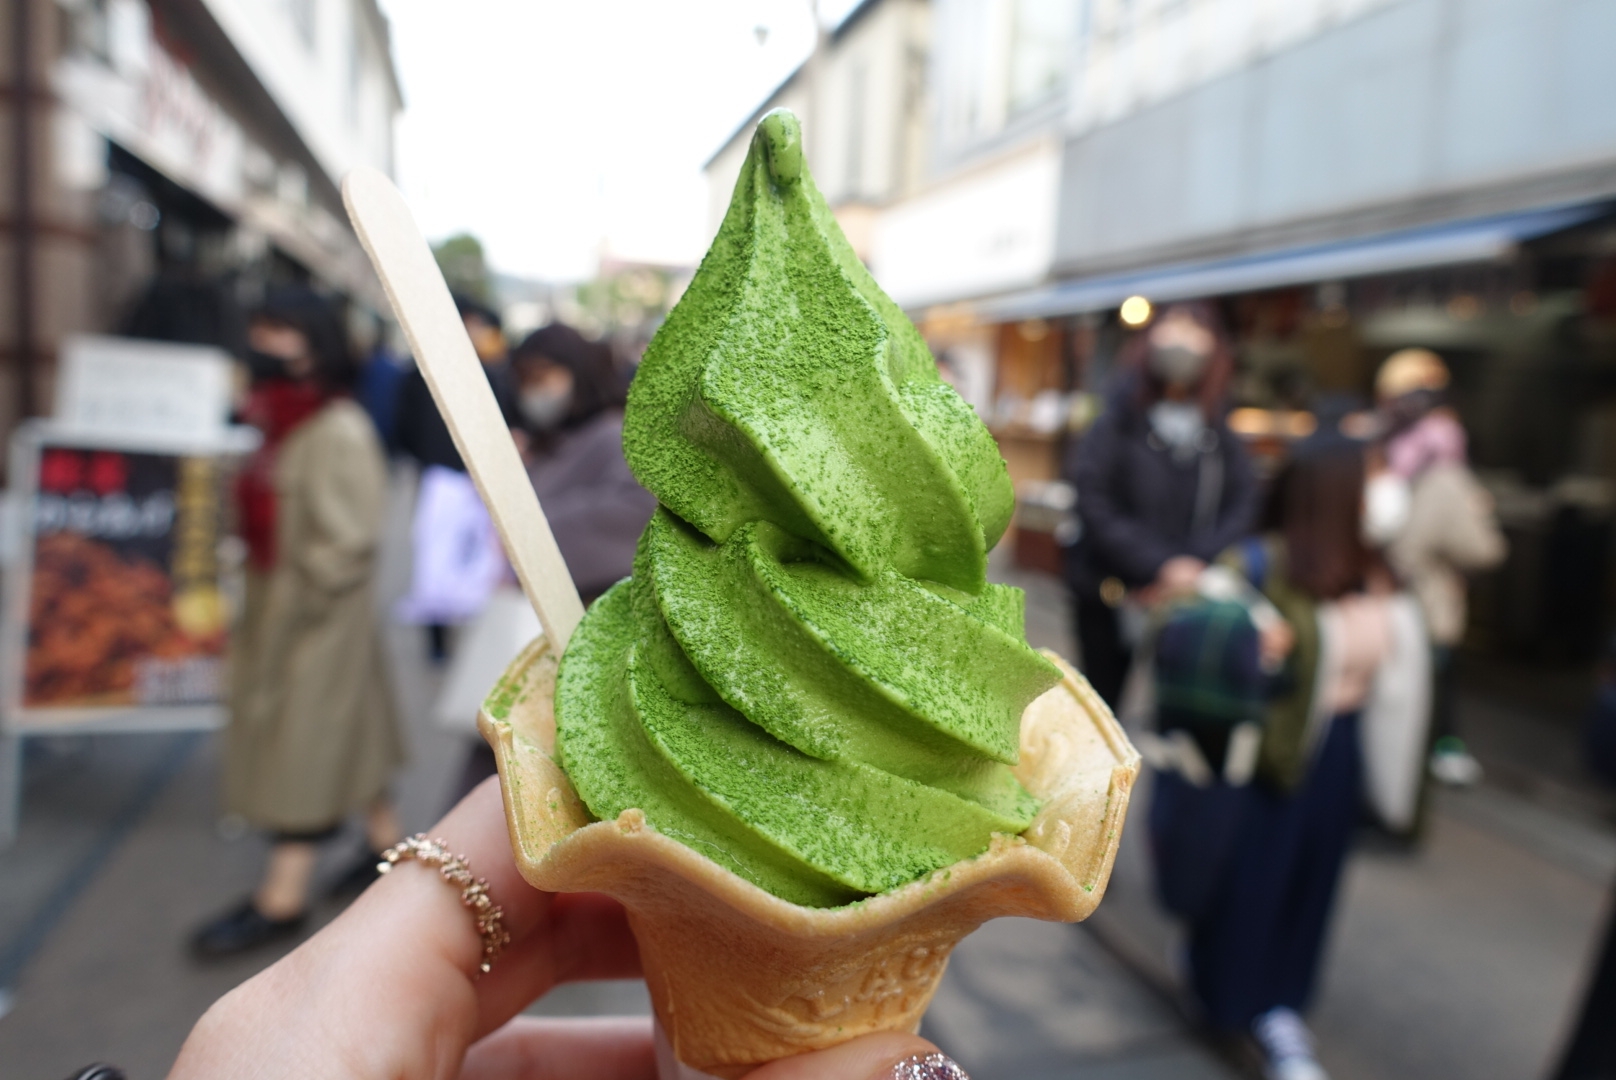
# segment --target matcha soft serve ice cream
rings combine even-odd
[[[806,171],[796,118],[778,110],[759,125],[720,231],[690,286],[651,344],[630,393],[624,439],[629,465],[662,505],[641,538],[635,573],[592,605],[561,660],[554,702],[560,762],[590,813],[606,821],[637,807],[648,825],[787,901],[824,908],[886,891],[988,849],[993,834],[1020,834],[1039,807],[1014,776],[1022,710],[1061,678],[1057,668],[1025,645],[1021,592],[985,581],[986,554],[1007,527],[1014,496],[996,445],[973,411],[939,377],[925,342],[856,258]]]

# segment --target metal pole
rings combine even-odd
[[[36,232],[33,199],[34,174],[33,111],[35,93],[32,74],[32,0],[13,0],[13,62],[14,202],[12,208],[16,315],[14,346],[16,417],[29,417],[34,409],[35,283],[33,277]],[[0,849],[9,846],[17,833],[22,792],[22,737],[5,730],[4,718],[0,718]]]
[[[34,413],[35,285],[33,276],[36,233],[33,192],[34,180],[33,110],[36,93],[32,73],[32,8],[35,0],[13,0],[14,22],[13,26],[14,189],[13,222],[15,262],[15,293],[16,307],[15,346],[17,417],[29,417]]]
[[[0,728],[0,850],[7,849],[15,839],[19,827],[22,792],[22,736]]]

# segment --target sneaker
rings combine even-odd
[[[203,959],[219,959],[232,956],[281,940],[298,932],[306,920],[304,913],[285,919],[270,919],[259,912],[250,899],[199,928],[190,941],[192,953]]]
[[[1328,1075],[1315,1058],[1312,1035],[1296,1011],[1283,1007],[1276,1007],[1258,1017],[1252,1024],[1252,1034],[1263,1056],[1264,1075],[1269,1080],[1329,1080]]]
[[[1483,767],[1469,752],[1462,740],[1451,735],[1438,740],[1430,758],[1429,769],[1433,778],[1443,784],[1455,787],[1469,787],[1480,783],[1483,777]]]

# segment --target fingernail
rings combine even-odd
[[[941,1053],[915,1054],[899,1062],[887,1076],[887,1080],[969,1080],[968,1074],[953,1060]]]

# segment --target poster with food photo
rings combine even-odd
[[[218,553],[223,507],[221,466],[219,458],[46,443],[39,449],[31,529],[20,703],[28,712],[150,706],[214,705],[224,699],[228,616],[221,589]]]

